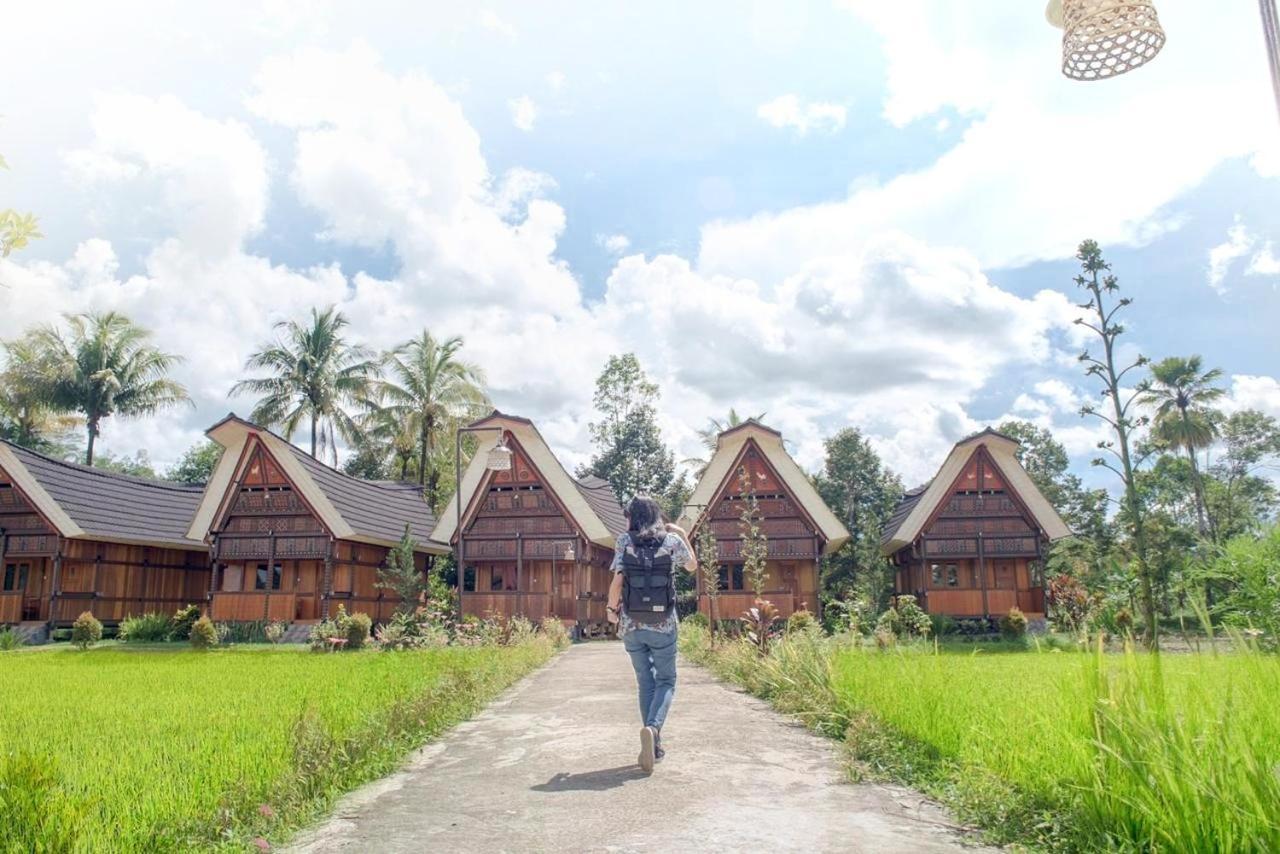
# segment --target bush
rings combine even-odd
[[[398,612],[392,616],[391,620],[378,628],[375,639],[376,645],[386,651],[396,651],[412,649],[442,647],[448,644],[449,638],[446,624],[436,618],[436,613],[427,606],[411,612]]]
[[[955,619],[947,615],[939,614],[931,614],[931,619],[933,636],[938,637],[955,634],[959,632],[959,625]]]
[[[10,628],[0,629],[0,651],[8,651],[16,649],[24,645],[23,639],[17,632]]]
[[[793,634],[797,632],[812,630],[818,628],[818,623],[813,614],[806,610],[794,611],[787,619],[786,624],[786,634]]]
[[[1007,640],[1018,640],[1025,636],[1027,628],[1027,619],[1025,615],[1020,609],[1013,607],[1008,613],[1000,618],[999,627],[1001,635]]]
[[[570,643],[570,636],[562,621],[555,617],[546,617],[541,622],[540,626],[541,634],[549,640],[555,648],[560,649],[567,647]]]
[[[350,650],[364,648],[367,644],[372,632],[372,620],[368,614],[358,612],[347,616],[345,636],[348,642],[346,648]]]
[[[196,605],[189,605],[176,611],[171,621],[171,639],[175,641],[184,641],[189,640],[192,627],[201,616],[201,608]]]
[[[193,648],[200,650],[209,649],[219,643],[219,635],[217,627],[207,616],[202,616],[190,627],[189,640]]]
[[[876,638],[879,645],[883,646],[881,634],[887,632],[897,639],[913,637],[926,637],[932,629],[933,625],[929,615],[922,610],[915,602],[915,597],[910,595],[901,595],[896,598],[892,606],[881,615],[876,624]]]
[[[256,643],[264,643],[268,640],[266,632],[269,624],[261,619],[254,621],[238,621],[233,623],[221,622],[215,624],[220,644]]]
[[[267,641],[273,644],[278,644],[283,638],[287,629],[287,624],[282,622],[272,622],[265,627],[264,634]]]
[[[528,642],[534,638],[536,630],[532,622],[522,616],[515,616],[506,621],[503,641],[504,645],[518,645]]]
[[[473,615],[468,615],[463,621],[456,626],[455,640],[458,644],[466,646],[485,646],[496,645],[500,643],[504,631],[501,622],[495,619],[482,619]]]
[[[85,611],[80,614],[73,624],[71,634],[71,642],[82,650],[86,649],[102,639],[103,629],[101,622],[96,619],[91,612]]]
[[[681,619],[682,624],[689,626],[697,626],[703,628],[708,628],[710,624],[709,619],[706,614],[699,612],[695,612]]]
[[[172,635],[173,624],[170,618],[164,614],[152,612],[138,616],[131,616],[121,622],[117,635],[118,639],[127,643],[140,643],[163,642],[169,640]]]

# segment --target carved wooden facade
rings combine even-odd
[[[719,574],[715,619],[734,619],[752,605],[755,595],[745,574],[742,560],[744,493],[741,475],[744,471],[757,500],[767,543],[766,577],[762,596],[778,608],[780,616],[785,617],[798,610],[818,611],[820,605],[818,590],[818,563],[823,553],[824,537],[812,516],[770,462],[759,443],[753,438],[747,441],[723,477],[707,511],[700,513],[690,533],[695,541],[701,525],[710,525],[716,540]],[[711,601],[704,588],[704,580],[700,571],[697,581],[700,611],[711,616]]]
[[[109,626],[129,616],[156,611],[171,612],[187,605],[204,603],[210,570],[207,550],[197,543],[186,549],[66,537],[38,511],[7,471],[0,469],[0,623],[47,622],[55,626],[67,626],[85,611]],[[79,467],[66,466],[70,472],[80,471]]]
[[[941,500],[932,508],[922,528],[910,545],[890,555],[896,569],[896,587],[898,594],[912,593],[926,611],[958,618],[1002,616],[1015,607],[1034,618],[1045,614],[1044,587],[1041,557],[1048,538],[1027,503],[1009,481],[985,445],[978,445]]]
[[[580,527],[518,439],[512,435],[506,440],[514,453],[510,470],[487,472],[466,508],[461,543],[464,569],[461,602],[464,615],[507,617],[519,615],[536,622],[551,616],[586,631],[603,630],[613,550],[592,541]],[[610,492],[604,499],[616,503]],[[581,485],[568,481],[576,490]]]
[[[341,603],[348,613],[365,612],[376,621],[388,619],[400,603],[391,591],[377,586],[377,570],[385,563],[388,547],[339,539],[328,529],[264,443],[255,437],[246,442],[236,479],[223,500],[223,513],[211,532],[214,567],[209,593],[211,617],[221,621],[313,621],[332,615]],[[418,567],[426,572],[426,554],[417,554]]]

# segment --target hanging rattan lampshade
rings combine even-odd
[[[1077,80],[1098,80],[1117,76],[1141,66],[1155,57],[1164,45],[1166,38],[1151,0],[1051,0],[1046,13],[1050,22],[1063,29],[1063,74]]]

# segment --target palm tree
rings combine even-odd
[[[246,393],[262,395],[251,414],[251,420],[266,426],[278,426],[290,440],[304,420],[310,424],[310,456],[317,458],[318,451],[328,450],[337,465],[337,436],[354,445],[360,438],[361,430],[356,418],[348,412],[348,408],[370,406],[375,381],[381,372],[379,362],[368,348],[348,342],[343,333],[349,321],[332,305],[322,311],[313,307],[309,324],[304,325],[294,321],[279,321],[274,328],[285,333],[283,337],[267,344],[246,361],[246,370],[264,369],[273,375],[239,380],[231,389],[231,395]]]
[[[722,420],[713,417],[709,418],[707,426],[697,431],[700,441],[708,454],[707,458],[693,457],[682,460],[683,464],[693,466],[695,470],[695,477],[701,477],[716,449],[719,435],[726,430],[739,426],[749,420],[762,421],[766,413],[750,416],[745,419],[738,415],[735,408],[731,407],[726,418]]]
[[[1211,445],[1217,436],[1217,412],[1212,405],[1224,395],[1224,390],[1214,385],[1223,375],[1220,369],[1202,370],[1202,361],[1199,355],[1188,357],[1169,357],[1151,366],[1151,386],[1143,395],[1143,404],[1154,407],[1153,430],[1156,437],[1186,452],[1191,465],[1198,525],[1201,536],[1210,535],[1216,541],[1215,527],[1207,515],[1204,487],[1196,452]]]
[[[149,344],[150,332],[118,312],[68,314],[69,335],[65,336],[54,326],[39,327],[30,333],[28,343],[36,372],[33,382],[46,406],[55,411],[83,414],[87,430],[86,465],[92,465],[96,440],[100,434],[102,421],[112,416],[137,417],[155,414],[182,403],[191,403],[185,387],[167,376],[171,368],[181,361],[180,357],[162,351]]]
[[[81,426],[81,420],[73,415],[53,409],[46,398],[43,379],[47,376],[46,365],[42,364],[40,353],[33,336],[29,334],[23,338],[3,343],[6,356],[4,372],[0,372],[0,437],[37,451],[60,454],[65,453],[69,445],[69,434]]]
[[[419,465],[418,476],[419,484],[425,487],[427,500],[434,507],[438,499],[439,471],[436,459],[439,439],[458,423],[482,414],[491,405],[483,388],[484,374],[480,367],[457,358],[464,341],[457,335],[439,342],[427,329],[418,336],[386,355],[386,366],[391,378],[378,385],[386,416],[401,424],[405,430],[416,436]]]

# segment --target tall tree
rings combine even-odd
[[[824,441],[825,457],[823,469],[814,479],[817,490],[829,507],[841,517],[851,534],[849,542],[834,554],[823,559],[822,572],[823,592],[828,597],[842,599],[857,591],[878,608],[887,605],[893,574],[879,549],[880,531],[904,491],[900,479],[884,466],[879,456],[857,428],[844,428]]]
[[[388,354],[385,365],[391,377],[379,384],[385,416],[404,425],[404,432],[416,436],[418,461],[418,483],[425,487],[428,502],[434,507],[438,503],[440,472],[434,464],[438,447],[450,424],[479,416],[490,404],[483,387],[485,375],[479,367],[458,357],[464,340],[456,335],[440,342],[426,329],[420,335]]]
[[[1257,533],[1276,514],[1277,492],[1273,481],[1259,473],[1280,470],[1280,425],[1275,418],[1254,410],[1244,410],[1231,414],[1221,425],[1220,436],[1224,449],[1210,471],[1216,486],[1209,497],[1210,514],[1222,542],[1244,533]]]
[[[173,467],[166,472],[165,480],[189,484],[203,484],[208,483],[221,457],[223,449],[217,442],[206,439],[190,447]]]
[[[304,325],[294,321],[279,321],[274,327],[285,334],[250,356],[246,363],[246,370],[267,370],[272,375],[240,380],[231,389],[231,395],[250,394],[262,395],[252,412],[251,420],[267,426],[278,426],[290,440],[301,424],[308,421],[310,428],[310,455],[316,459],[318,451],[328,450],[335,465],[337,461],[337,436],[354,445],[361,433],[357,418],[347,410],[370,405],[374,383],[380,372],[379,363],[367,347],[350,343],[343,333],[349,322],[333,305],[322,311],[313,307],[309,324]]]
[[[759,504],[753,481],[746,467],[742,465],[738,472],[738,485],[742,503],[739,525],[742,541],[740,546],[744,575],[756,598],[762,598],[767,575],[768,542],[763,527],[764,519]]]
[[[693,457],[683,460],[681,464],[693,466],[695,477],[701,477],[717,447],[719,435],[727,430],[740,425],[749,420],[760,422],[764,419],[765,413],[749,416],[745,419],[738,415],[735,408],[731,407],[725,419],[710,417],[706,426],[696,431],[701,443],[707,454],[707,457]]]
[[[597,450],[589,463],[578,470],[578,475],[593,474],[608,481],[619,499],[625,501],[643,492],[659,498],[668,492],[675,472],[674,454],[664,445],[656,419],[656,405],[659,398],[658,386],[648,379],[634,353],[610,357],[597,380],[593,403],[601,420],[589,423],[589,432]]]
[[[1196,451],[1210,446],[1216,438],[1218,413],[1213,404],[1222,398],[1224,390],[1214,384],[1223,377],[1220,369],[1203,370],[1201,356],[1194,355],[1190,357],[1169,357],[1151,365],[1151,382],[1141,401],[1155,410],[1152,422],[1153,432],[1162,440],[1186,453],[1190,465],[1198,531],[1202,537],[1208,537],[1216,542],[1217,534],[1206,510],[1205,489]]]
[[[28,345],[32,348],[37,369],[35,380],[40,398],[54,411],[81,413],[87,429],[86,464],[93,465],[95,446],[103,421],[113,416],[136,417],[151,415],[191,401],[184,386],[168,377],[168,373],[182,358],[162,351],[150,344],[151,333],[120,313],[108,312],[67,315],[68,334],[51,325],[38,328],[29,333]]]
[[[1085,365],[1085,376],[1098,378],[1103,384],[1101,395],[1109,404],[1110,415],[1091,403],[1081,408],[1081,417],[1094,416],[1109,425],[1115,436],[1115,440],[1102,440],[1097,447],[1115,457],[1115,463],[1103,457],[1094,458],[1093,464],[1107,468],[1120,477],[1124,488],[1123,514],[1130,528],[1142,598],[1142,606],[1148,641],[1153,648],[1158,647],[1158,629],[1153,578],[1148,560],[1143,506],[1135,476],[1136,468],[1130,446],[1133,431],[1146,423],[1146,419],[1131,414],[1132,407],[1147,390],[1147,382],[1140,382],[1134,390],[1126,390],[1121,383],[1129,373],[1148,364],[1149,360],[1141,355],[1124,367],[1116,367],[1116,341],[1124,331],[1124,326],[1115,320],[1116,314],[1133,302],[1129,297],[1117,297],[1119,286],[1096,241],[1086,240],[1080,244],[1077,255],[1082,271],[1073,281],[1089,294],[1089,300],[1080,306],[1089,314],[1074,321],[1090,331],[1101,341],[1103,351],[1101,358],[1095,358],[1087,349],[1079,355],[1079,361]]]

